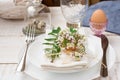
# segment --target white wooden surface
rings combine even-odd
[[[24,22],[22,21],[12,21],[8,20],[8,21],[1,19],[0,20],[0,80],[36,80],[36,79],[32,77],[25,73],[17,73],[17,75],[15,70],[17,65],[16,63],[18,62],[18,58],[20,54],[22,48],[25,42],[24,41],[24,36],[21,31],[24,26]],[[105,32],[105,36],[106,34],[108,38],[110,42],[110,43],[114,49],[116,53],[116,61],[114,65],[109,72],[109,76],[106,78],[105,79],[100,77],[96,79],[93,80],[120,80],[120,36],[118,35]],[[50,10],[51,10],[52,20],[51,22],[53,26],[57,27],[58,26],[65,26],[65,19],[63,17],[59,7],[51,7]],[[85,28],[85,31],[89,34],[91,34],[91,30],[89,28]],[[27,66],[29,67],[30,65],[29,64],[29,60]]]

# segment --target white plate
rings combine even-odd
[[[68,74],[64,73],[53,73],[46,71],[41,70],[40,67],[39,61],[40,55],[37,55],[40,53],[40,49],[42,49],[42,47],[38,46],[42,43],[39,43],[39,39],[41,42],[42,40],[43,39],[45,35],[41,35],[41,36],[37,38],[37,39],[30,47],[28,51],[28,58],[33,65],[34,67],[34,69],[28,70],[27,73],[32,76],[38,79],[45,80],[57,80],[55,79],[60,80],[72,80],[76,79],[77,80],[82,80],[80,79],[84,80],[88,80],[93,79],[99,76],[100,66],[100,62],[97,64],[86,70],[83,70],[79,72],[73,73],[66,73]],[[110,69],[113,65],[115,61],[115,52],[111,45],[108,46],[107,55],[107,59],[108,69]]]
[[[88,41],[87,39],[88,43],[88,48],[90,49],[86,51],[90,51],[86,53],[89,53],[87,54],[94,55],[94,57],[88,59],[89,61],[87,65],[87,67],[81,68],[64,69],[64,67],[61,69],[63,70],[57,69],[50,69],[52,68],[46,70],[48,71],[60,73],[66,73],[77,72],[82,70],[86,70],[86,69],[90,68],[95,65],[100,61],[101,61],[102,55],[102,50],[100,42],[101,44],[101,40],[98,38],[94,36],[89,36]],[[28,57],[31,63],[38,67],[38,68],[43,69],[40,65],[42,64],[49,63],[49,60],[48,63],[46,60],[45,62],[44,55],[45,55],[44,52],[44,47],[42,43],[43,43],[45,36],[45,34],[42,34],[44,35],[40,35],[39,38],[38,36],[35,42],[33,42],[29,48],[28,53]],[[64,66],[63,64],[60,64],[60,66]],[[53,65],[56,66],[56,64]]]

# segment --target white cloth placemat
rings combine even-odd
[[[26,26],[24,26],[25,24],[25,22],[21,20],[22,21],[12,20],[5,20],[0,18],[0,63],[16,63],[18,62],[19,54],[20,52],[21,54],[21,50],[24,45],[25,40],[24,39],[23,33],[22,32],[22,28]],[[0,0],[0,10],[4,10],[9,8],[7,7],[11,8],[10,7],[14,6],[13,1],[14,0]]]
[[[25,27],[25,22],[22,20],[5,20],[0,18],[0,63],[18,63],[19,58],[22,53],[22,48],[23,50],[22,46],[23,47],[25,43],[24,37],[22,32],[22,28]],[[5,10],[10,8],[14,6],[15,6],[13,2],[13,0],[0,0],[0,10]]]
[[[17,63],[18,61],[19,54],[21,50],[24,45],[25,41],[24,36],[22,32],[22,28],[25,27],[25,22],[23,21],[16,21],[8,20],[0,19],[0,63]]]
[[[0,63],[17,63],[19,59],[20,55],[20,53],[21,55],[23,51],[22,50],[23,45],[24,47],[24,42],[25,42],[23,37],[0,37]]]

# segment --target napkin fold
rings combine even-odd
[[[83,26],[87,26],[88,28],[89,24],[89,20],[93,12],[97,9],[103,9],[104,10],[106,14],[108,19],[108,23],[106,31],[112,32],[118,34],[120,34],[120,13],[119,15],[120,11],[120,1],[103,1],[101,2],[100,2],[96,4],[89,7],[86,13],[86,15],[84,19],[83,20],[82,24]]]
[[[88,68],[92,65],[96,64],[101,59],[102,55],[101,56],[102,52],[101,43],[101,39],[93,36],[88,36],[87,41],[86,54],[84,55],[83,56],[80,61],[76,61],[72,60],[73,59],[69,56],[64,54],[61,54],[60,58],[55,60],[54,63],[51,63],[49,59],[45,56],[43,56],[42,60],[41,58],[42,62],[40,65],[41,65],[41,69],[49,71],[58,72],[70,72],[79,70],[83,70]],[[99,51],[97,52],[97,54],[95,50]]]
[[[53,63],[52,64],[48,58],[44,56],[43,61],[42,59],[43,62],[41,64],[41,68],[45,70],[49,70],[62,71],[73,70],[77,69],[86,68],[88,64],[88,59],[89,61],[87,54],[85,55],[84,56],[81,60],[82,61],[73,61],[72,58],[65,54],[61,54],[60,58],[58,59]]]
[[[86,64],[87,66],[88,62],[86,61],[79,61],[81,62],[77,62],[70,64],[62,66],[57,66],[49,64],[42,64],[41,67],[45,70],[52,70],[61,71],[72,70],[84,68],[87,68]]]

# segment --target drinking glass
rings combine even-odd
[[[102,33],[106,30],[107,22],[107,21],[103,23],[98,23],[90,21],[89,23],[90,25],[91,30],[95,33],[96,36],[101,36]]]
[[[63,15],[67,22],[67,27],[70,27],[79,28],[81,24],[82,20],[85,15],[86,10],[88,5],[88,0],[60,0],[60,4]]]

